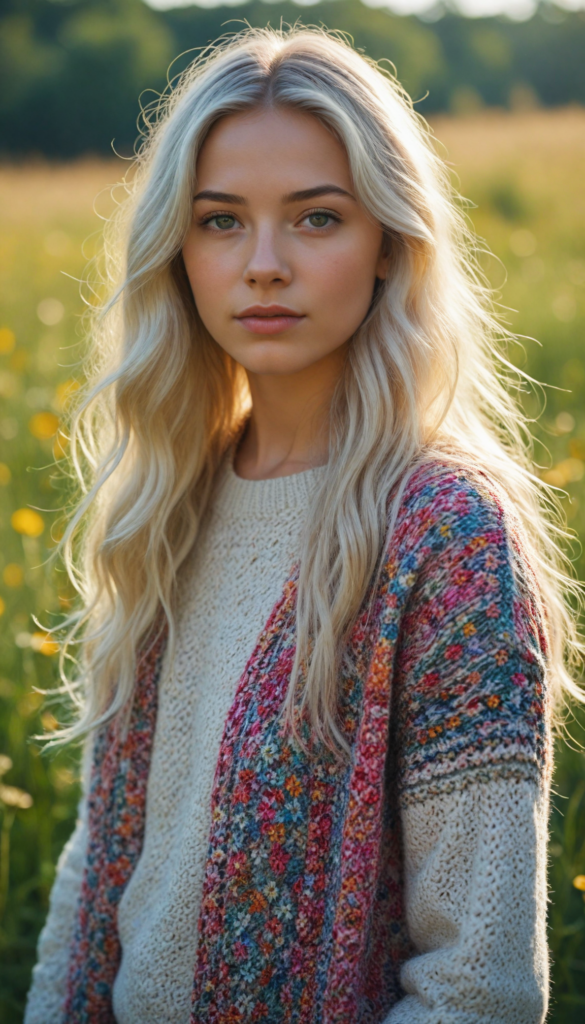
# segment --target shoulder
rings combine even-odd
[[[436,527],[449,527],[459,535],[473,534],[486,529],[517,530],[520,524],[513,502],[502,486],[477,463],[459,458],[429,453],[411,468],[405,479],[397,511],[396,527],[415,529],[418,524],[426,532]]]
[[[539,590],[520,522],[512,501],[500,485],[479,468],[438,458],[415,469],[404,487],[388,558],[399,549],[399,573],[411,584],[403,605],[398,634],[397,687],[401,786],[412,787],[465,770],[520,761],[539,772],[547,758],[546,689],[548,643]]]
[[[477,636],[487,636],[501,647],[503,639],[518,644],[531,661],[541,660],[548,650],[546,619],[532,549],[512,501],[501,485],[479,467],[449,459],[433,457],[414,468],[404,486],[402,496],[395,498],[395,519],[388,542],[384,576],[388,589],[400,599],[400,632],[413,657],[417,655],[418,643],[413,640],[420,633],[447,661],[478,646]],[[467,632],[459,635],[465,621]]]
[[[424,567],[439,570],[439,563],[465,561],[476,568],[487,563],[487,568],[499,566],[499,573],[511,571],[520,577],[530,579],[531,589],[538,590],[532,563],[531,547],[512,497],[504,487],[478,464],[466,459],[429,453],[410,469],[398,490],[390,495],[388,504],[389,520],[388,557],[392,560],[410,563],[409,569],[418,573]]]

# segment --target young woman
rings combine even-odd
[[[501,382],[514,371],[497,349],[501,336],[447,177],[423,125],[395,81],[337,39],[320,31],[247,31],[196,60],[170,96],[139,156],[129,196],[116,218],[110,301],[94,322],[94,374],[76,425],[78,461],[92,476],[67,538],[66,557],[84,604],[71,629],[85,631],[73,737],[88,734],[86,786],[78,825],[61,858],[27,1007],[26,1024],[172,1024],[305,1022],[309,1024],[539,1024],[547,1014],[546,860],[551,700],[570,681],[562,662],[573,640],[561,590],[566,579],[526,448],[520,411]],[[72,540],[85,522],[83,568],[71,564]]]

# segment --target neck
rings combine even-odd
[[[342,373],[346,352],[344,348],[303,370],[290,374],[265,374],[247,373],[252,401],[251,416],[235,457],[234,464],[237,475],[249,479],[262,479],[289,475],[327,464],[329,454],[329,432],[330,410],[333,393]]]

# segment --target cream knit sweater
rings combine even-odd
[[[197,922],[210,823],[209,805],[223,725],[241,673],[295,559],[308,502],[321,471],[315,470],[275,480],[249,481],[238,478],[228,462],[224,464],[198,544],[181,574],[176,654],[163,665],[157,722],[148,787],[144,846],[140,860],[120,904],[118,926],[124,955],[114,988],[114,1008],[117,1024],[188,1024],[197,941]],[[427,796],[403,810],[407,919],[417,954],[404,966],[402,981],[407,994],[391,1011],[387,1024],[541,1024],[545,1017],[548,967],[545,928],[546,904],[546,806],[533,782],[496,779],[453,792]],[[25,1014],[25,1024],[60,1024],[68,955],[84,861],[86,835],[85,806],[82,800],[78,825],[61,858]]]

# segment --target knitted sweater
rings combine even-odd
[[[149,779],[144,844],[140,859],[120,903],[118,921],[123,957],[114,988],[114,1008],[118,1024],[187,1023],[197,943],[197,922],[209,828],[211,787],[223,723],[248,653],[280,590],[296,552],[303,514],[319,471],[273,481],[239,481],[227,467],[196,551],[182,575],[177,651],[173,665],[166,660],[161,679],[158,717]],[[406,918],[414,952],[401,969],[404,994],[387,1017],[392,1024],[472,1024],[491,1021],[536,1024],[543,1019],[546,1001],[545,882],[546,794],[536,777],[487,771],[462,774],[445,787],[433,777],[402,793]],[[84,862],[86,830],[83,818],[61,861],[27,1010],[26,1024],[57,1024],[64,995],[68,948]]]

